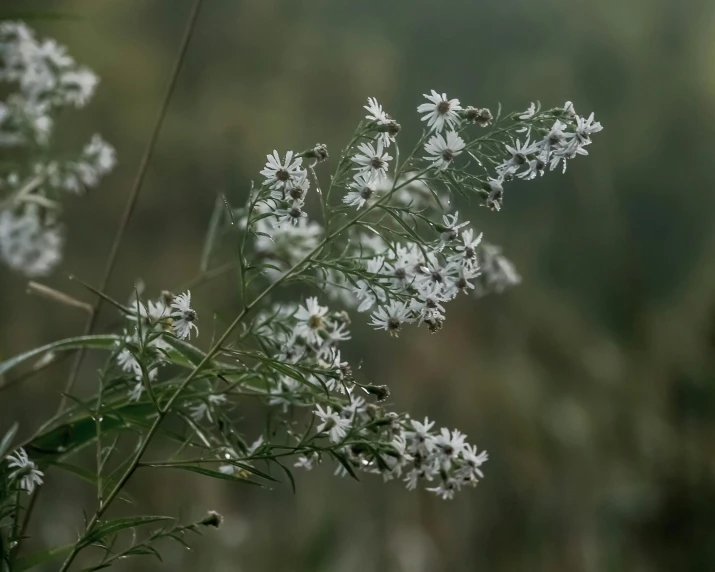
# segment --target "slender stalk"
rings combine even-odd
[[[148,142],[141,160],[121,219],[108,256],[102,279],[98,289],[105,292],[115,266],[119,249],[138,200],[149,162],[152,157],[164,120],[166,116],[189,45],[195,29],[198,16],[204,0],[196,0],[188,19],[167,89],[161,104]],[[58,411],[62,411],[67,405],[67,395],[71,392],[75,384],[85,353],[81,348],[76,355],[59,406]],[[95,304],[85,325],[84,335],[90,335],[94,327],[103,301],[100,297]]]

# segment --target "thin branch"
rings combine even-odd
[[[158,137],[177,83],[178,77],[184,61],[196,24],[200,10],[204,0],[196,0],[189,17],[180,46],[168,87],[156,118],[155,123],[143,155],[121,219],[110,250],[102,279],[99,286],[99,291],[105,291],[107,287],[116,263],[118,252],[126,230],[136,205],[147,169],[157,143]],[[75,384],[84,356],[84,349],[80,349],[76,356],[59,405],[58,411],[62,411],[67,403],[66,395],[71,392]],[[103,301],[100,297],[95,304],[93,310],[85,324],[84,335],[89,335],[93,330]]]

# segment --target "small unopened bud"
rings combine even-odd
[[[223,522],[223,516],[219,513],[215,511],[209,511],[200,524],[206,526],[212,526],[216,528],[219,528]]]
[[[383,401],[389,397],[390,393],[388,387],[384,385],[367,385],[363,388],[369,393],[376,396],[377,401]]]
[[[302,154],[307,159],[313,159],[317,162],[323,162],[329,158],[328,150],[326,145],[321,143],[317,143],[314,148],[307,151]]]
[[[169,291],[165,290],[161,291],[161,296],[166,306],[170,306],[174,299],[174,294]]]
[[[489,109],[485,108],[479,109],[469,106],[462,113],[463,117],[469,122],[485,127],[492,123],[493,117]]]

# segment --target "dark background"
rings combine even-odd
[[[484,482],[449,502],[366,477],[361,483],[332,477],[331,468],[297,474],[297,494],[287,484],[264,490],[164,474],[138,478],[129,489],[147,511],[195,518],[210,508],[225,514],[225,527],[194,542],[192,552],[167,549],[167,569],[329,571],[630,571],[715,569],[715,352],[715,198],[715,3],[707,0],[494,0],[360,0],[207,0],[108,293],[125,300],[140,276],[152,295],[195,277],[204,233],[218,189],[238,203],[271,149],[303,149],[320,140],[337,155],[361,117],[366,96],[375,96],[404,126],[403,145],[419,128],[415,107],[431,88],[477,106],[524,109],[537,98],[550,108],[571,99],[581,115],[593,111],[605,127],[589,148],[591,156],[571,162],[568,172],[510,185],[501,214],[460,204],[490,241],[502,245],[523,276],[523,285],[503,295],[451,304],[445,329],[436,336],[415,328],[396,340],[375,334],[358,317],[347,353],[365,377],[391,387],[394,407],[461,429],[490,453]],[[188,0],[85,0],[48,2],[4,0],[2,7],[57,10],[72,17],[34,23],[41,35],[54,37],[103,78],[96,98],[88,109],[61,117],[59,147],[75,147],[96,130],[117,147],[119,166],[104,184],[85,198],[67,201],[68,239],[65,264],[47,283],[85,299],[92,299],[66,276],[71,272],[96,285],[167,79],[191,4]],[[25,294],[26,281],[2,268],[0,272],[0,358],[81,331],[84,317],[74,310]],[[70,543],[82,522],[81,503],[91,498],[81,484],[50,475],[33,531],[38,543]],[[27,434],[56,409],[68,363],[0,396],[0,429],[18,419]],[[212,311],[236,306],[235,290],[227,280],[193,291],[204,333],[210,334]],[[98,360],[88,359],[79,391],[91,392]],[[154,570],[157,563],[136,561],[127,570]],[[107,310],[104,325],[117,319]]]

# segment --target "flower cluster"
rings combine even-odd
[[[65,48],[52,40],[37,41],[32,30],[22,23],[2,22],[0,26],[0,81],[11,85],[6,101],[0,101],[0,148],[12,148],[28,156],[23,165],[14,168],[10,163],[0,167],[0,258],[10,267],[29,276],[45,275],[52,271],[62,256],[63,230],[56,222],[60,206],[59,200],[66,192],[78,194],[98,185],[100,179],[114,168],[116,161],[114,149],[97,134],[93,136],[76,159],[47,160],[46,147],[52,136],[55,115],[64,107],[83,108],[93,96],[99,78],[91,71],[78,65],[67,53]],[[41,154],[41,161],[34,157]]]
[[[600,123],[595,121],[593,112],[586,118],[576,115],[572,102],[567,102],[562,111],[561,118],[555,120],[548,130],[536,130],[542,137],[531,142],[532,126],[525,127],[527,135],[525,141],[514,140],[513,144],[505,146],[509,156],[495,168],[501,180],[514,176],[528,180],[544,174],[547,167],[552,171],[561,163],[565,173],[568,160],[580,155],[588,155],[587,146],[591,144],[591,135],[603,129]],[[518,117],[523,120],[531,120],[537,113],[536,105],[532,103],[528,110]]]
[[[130,398],[134,401],[139,400],[146,385],[156,379],[159,368],[167,362],[166,352],[171,350],[172,347],[167,338],[189,339],[193,329],[198,335],[198,328],[196,324],[197,314],[191,307],[191,293],[187,292],[176,296],[164,291],[159,299],[144,303],[136,298],[128,309],[127,319],[130,324],[117,348],[116,362],[122,371],[129,374],[131,383]]]
[[[443,429],[433,435],[430,431],[435,423],[414,421],[407,415],[386,411],[382,404],[389,394],[386,387],[360,384],[354,377],[349,363],[342,360],[339,345],[350,338],[348,315],[344,312],[332,312],[313,297],[296,307],[278,305],[258,316],[254,333],[263,347],[270,347],[273,374],[264,376],[269,380],[265,391],[271,405],[284,407],[295,406],[312,408],[315,418],[315,430],[312,435],[297,437],[302,454],[294,466],[310,469],[328,455],[340,461],[337,472],[344,475],[357,471],[379,474],[386,480],[402,478],[411,491],[421,481],[434,484],[429,490],[444,498],[450,498],[464,485],[475,485],[483,475],[479,467],[488,459],[485,452],[478,454],[476,448],[465,442],[465,436],[458,431]],[[258,446],[251,446],[243,459],[248,461]],[[228,458],[237,459],[236,451],[230,450]],[[270,444],[261,442],[263,450],[270,448]],[[231,465],[221,470],[232,471]]]
[[[328,158],[327,148],[321,144],[317,144],[314,148],[301,154],[290,151],[286,153],[285,159],[281,160],[279,153],[275,149],[271,155],[267,155],[267,163],[261,173],[265,178],[264,186],[269,192],[269,196],[261,204],[270,208],[275,217],[274,227],[280,229],[290,225],[298,226],[307,215],[303,209],[310,185],[307,171],[303,166],[303,158],[313,159],[313,165]]]

